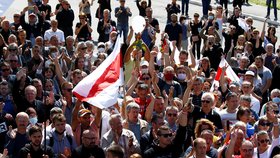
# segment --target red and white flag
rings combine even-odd
[[[78,83],[73,89],[73,93],[79,100],[88,102],[88,103],[101,109],[109,107],[113,105],[117,102],[119,87],[123,85],[124,81],[124,76],[122,67],[121,44],[122,38],[119,36],[116,42],[113,52],[102,62],[100,66],[90,74]]]
[[[239,77],[237,76],[231,67],[224,58],[222,58],[219,65],[215,78],[211,87],[210,91],[214,91],[214,90],[218,89],[219,85],[220,87],[219,82],[222,71],[222,69],[224,66],[228,66],[224,74],[226,76],[230,79],[230,82],[235,81],[239,83],[240,81]]]

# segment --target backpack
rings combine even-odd
[[[52,147],[53,147],[54,143],[54,139],[52,135],[49,135],[49,146]],[[71,147],[73,143],[72,140],[73,142],[72,137],[72,136],[68,134],[66,134],[66,137],[70,144]]]

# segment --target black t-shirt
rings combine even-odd
[[[105,154],[102,148],[98,147],[99,146],[95,146],[92,148],[86,148],[82,145],[78,147],[73,151],[73,153],[72,157],[79,158],[87,158],[92,156],[98,158],[105,158]]]
[[[192,36],[199,35],[199,31],[201,30],[202,26],[202,21],[197,22],[199,23],[194,23],[192,20],[190,23],[191,33],[192,31]]]
[[[245,75],[245,74],[247,70],[247,69],[242,70],[238,67],[234,67],[232,68],[235,73],[239,78],[244,75]]]
[[[150,25],[154,27],[155,29],[158,24],[159,26],[159,23],[157,19],[153,18],[151,22],[150,21]]]
[[[165,32],[168,34],[169,38],[170,41],[174,41],[174,40],[178,42],[179,38],[179,34],[182,34],[182,28],[181,24],[177,23],[174,25],[171,24],[173,23],[168,23],[170,24],[167,24],[165,28]]]
[[[25,147],[24,147],[20,150],[19,155],[20,158],[27,157],[28,154],[30,154],[30,156],[36,158],[34,157],[39,158],[44,156],[42,155],[47,155],[50,157],[48,158],[52,158],[54,157],[54,153],[51,147],[47,146],[46,149],[46,151],[44,151],[44,147],[42,145],[36,152],[30,144],[26,144]]]
[[[267,52],[265,50],[262,46],[263,40],[262,39],[258,39],[260,40],[259,43],[259,47],[257,48],[254,47],[253,50],[253,54],[255,57]],[[249,41],[254,45],[252,46],[256,46],[256,39],[251,38]]]
[[[50,15],[52,11],[51,8],[51,6],[47,4],[45,5],[42,4],[38,7],[39,11],[44,11],[46,14],[45,20],[50,20]]]
[[[98,2],[100,5],[101,12],[99,13],[103,13],[104,9],[109,9],[111,12],[111,2],[110,1],[112,0],[98,0]]]
[[[216,71],[217,71],[219,64],[220,63],[223,50],[220,46],[221,45],[213,45],[213,48],[212,49],[208,49],[206,52],[206,49],[203,55],[204,57],[208,57],[210,61],[211,67],[212,68]]]
[[[86,24],[85,27],[84,25],[78,34],[77,37],[78,41],[84,41],[91,40],[91,34],[88,29],[88,27]],[[76,26],[76,28],[80,28],[80,27],[82,24],[81,23],[77,23]]]

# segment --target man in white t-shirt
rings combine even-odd
[[[238,97],[236,93],[234,92],[229,92],[226,97],[226,100],[227,108],[220,111],[219,114],[221,118],[224,129],[226,129],[227,125],[227,121],[229,121],[229,125],[231,126],[235,124],[237,121],[237,109],[239,105]]]
[[[62,30],[58,29],[58,24],[57,20],[51,20],[51,28],[45,32],[44,36],[44,40],[46,44],[48,44],[52,36],[55,36],[53,35],[57,36],[59,44],[62,45],[64,45],[65,42],[64,33]]]
[[[241,89],[243,93],[243,95],[245,95],[250,96],[251,100],[251,109],[255,111],[258,115],[259,114],[260,108],[260,101],[255,97],[258,97],[254,94],[253,89],[254,88],[251,82],[245,81],[242,84]]]

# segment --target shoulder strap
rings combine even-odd
[[[52,135],[49,135],[49,146],[52,147],[53,147],[54,143],[54,139]]]
[[[68,134],[66,134],[66,137],[70,144],[71,147],[72,145],[73,142],[72,141],[72,136]]]

